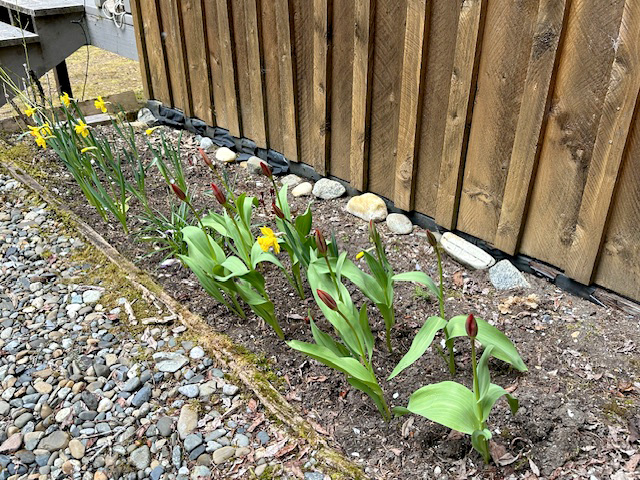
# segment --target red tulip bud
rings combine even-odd
[[[182,189],[174,183],[171,183],[170,185],[173,191],[178,198],[183,201],[186,201],[186,196]]]
[[[369,223],[369,232],[370,238],[372,242],[375,242],[377,237],[377,230],[375,224],[373,220],[370,220]]]
[[[338,308],[336,303],[332,296],[328,293],[322,290],[318,289],[317,288],[316,292],[321,301],[332,310],[337,311]]]
[[[475,319],[473,314],[469,314],[466,321],[466,331],[468,336],[473,339],[477,336],[478,332],[478,329],[477,322]]]
[[[216,199],[221,205],[225,205],[227,202],[226,198],[224,194],[218,186],[213,183],[211,183],[211,187],[213,192]]]
[[[283,212],[275,203],[276,202],[272,202],[272,206],[273,212],[277,217],[281,219],[285,219],[285,216]]]
[[[316,245],[319,252],[322,256],[326,255],[327,253],[327,244],[325,239],[322,233],[319,229],[315,229],[314,234]]]
[[[213,164],[206,153],[202,148],[198,147],[197,148],[197,149],[204,162],[209,168],[214,169]]]
[[[438,247],[437,246],[437,241],[433,233],[429,230],[426,231],[429,244],[434,248]]]
[[[269,178],[272,178],[273,174],[271,169],[269,165],[265,162],[261,161],[260,164],[261,170],[262,168],[262,173]]]

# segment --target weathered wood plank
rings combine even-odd
[[[467,122],[472,110],[470,106],[475,88],[479,49],[486,10],[486,0],[465,0],[461,7],[456,40],[456,46],[449,97],[441,163],[439,175],[439,184],[436,209],[436,223],[448,229],[454,229],[456,222],[462,174],[463,149],[467,135]]]
[[[515,254],[525,218],[525,210],[538,157],[545,117],[551,97],[552,77],[559,58],[558,51],[570,2],[566,0],[541,0],[522,99],[503,197],[498,225],[493,243],[495,247],[510,254]]]
[[[516,2],[509,0],[493,0],[488,3],[482,42],[477,84],[463,173],[457,224],[456,228],[487,241],[493,241],[498,223],[503,193],[510,162],[514,138],[520,110],[529,57],[533,40],[533,30],[537,16],[539,0],[524,0]]]
[[[281,112],[280,66],[276,25],[279,21],[276,15],[276,0],[260,1],[260,15],[262,24],[269,27],[261,29],[261,42],[263,54],[264,86],[267,120],[268,144],[270,148],[282,153],[284,149],[283,136],[283,126]]]
[[[313,107],[314,117],[312,123],[312,164],[315,170],[322,175],[326,175],[330,135],[329,126],[330,118],[329,101],[331,94],[330,74],[331,50],[331,44],[327,34],[330,30],[332,0],[313,0]]]
[[[291,16],[292,12],[289,0],[276,0],[276,15],[277,21],[276,25],[278,50],[280,63],[279,68],[281,111],[283,153],[287,159],[298,162],[298,144],[295,87],[295,67],[293,55],[292,26]]]
[[[426,71],[424,82],[420,136],[418,143],[418,158],[415,174],[415,210],[435,218],[440,166],[447,115],[448,100],[451,82],[460,7],[460,2],[431,1],[431,8]]]
[[[213,0],[204,2],[204,7],[207,35],[211,83],[213,92],[215,123],[220,126],[229,130],[232,135],[237,136],[241,135],[237,97],[236,80],[234,58],[235,47],[230,23],[230,7],[227,0]]]
[[[207,50],[207,40],[205,31],[202,4],[202,0],[181,0],[180,6],[182,18],[184,45],[186,56],[186,64],[189,71],[190,83],[189,87],[193,110],[193,115],[210,125],[214,125],[212,89],[209,79],[209,56]]]
[[[616,187],[607,229],[594,280],[597,284],[613,290],[636,300],[640,300],[640,228],[638,228],[638,219],[640,219],[640,117],[636,114],[633,123],[617,187]]]
[[[140,11],[140,17],[142,21],[142,30],[145,41],[150,79],[154,98],[168,105],[173,105],[171,86],[169,82],[168,67],[166,60],[166,55],[161,34],[162,28],[159,6],[157,0],[136,0]]]
[[[311,132],[313,115],[313,101],[312,97],[313,81],[313,8],[309,8],[309,0],[291,0],[292,12],[292,22],[295,69],[296,106],[299,144],[299,160],[307,164],[312,164],[312,136]]]
[[[422,105],[422,85],[426,61],[430,6],[428,0],[408,0],[407,5],[406,21],[399,108],[399,119],[395,173],[394,202],[396,207],[406,210],[413,210],[416,151],[417,153],[416,135],[420,128],[419,121],[421,117],[419,109]]]
[[[573,242],[579,212],[603,105],[609,82],[625,0],[615,0],[604,3],[598,0],[582,0],[578,2],[572,2],[558,65],[552,100],[530,198],[520,248],[522,253],[562,268],[566,261],[568,251]]]
[[[144,29],[144,24],[142,17],[140,6],[140,2],[145,0],[132,0],[131,9],[132,7],[132,16],[134,25],[137,51],[141,71],[144,95],[146,99],[154,98],[153,93],[151,74],[149,66],[147,47]]]
[[[406,14],[407,0],[376,0],[375,17],[376,28],[374,39],[371,118],[368,166],[368,190],[388,198],[393,198],[395,179],[394,175],[399,115],[399,99],[404,41],[404,25]]]
[[[366,190],[368,173],[369,135],[371,100],[372,67],[374,39],[375,0],[362,0],[355,3],[354,14],[354,36],[351,117],[350,150],[349,158],[350,172],[349,179],[352,186],[361,191]]]
[[[603,107],[578,217],[573,243],[569,249],[565,274],[582,283],[589,284],[593,275],[613,197],[640,89],[640,3],[633,0],[626,0],[620,29],[617,39],[617,46],[608,88]]]
[[[267,148],[266,116],[263,89],[262,66],[263,66],[260,49],[260,29],[257,0],[237,0],[232,3],[233,29],[236,52],[236,60],[238,80],[238,86],[242,124],[242,134],[256,142],[259,147]]]
[[[358,2],[352,1],[338,1],[333,4],[331,67],[331,86],[330,109],[331,126],[329,171],[332,175],[348,180],[350,173],[349,161],[352,97],[354,38],[354,8]]]
[[[181,28],[180,9],[177,0],[158,0],[159,4],[163,28],[162,37],[166,53],[167,69],[162,75],[168,75],[170,82],[172,93],[172,106],[182,109],[188,117],[193,114],[191,98],[189,92],[189,73],[186,63],[186,57],[184,49],[183,33]]]

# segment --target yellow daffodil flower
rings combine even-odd
[[[145,130],[145,133],[146,135],[150,135],[158,128],[160,127],[152,127],[154,128],[149,128]]]
[[[75,127],[75,132],[79,135],[80,135],[84,138],[86,138],[89,134],[89,127],[81,120],[79,120],[77,125]]]
[[[36,138],[40,136],[41,136],[40,131],[40,127],[29,126],[30,134],[31,135]]]
[[[260,230],[264,237],[258,237],[257,241],[263,252],[267,252],[271,246],[273,249],[276,254],[280,253],[280,247],[276,236],[272,229],[265,227],[261,227]]]
[[[81,150],[81,153],[85,153],[89,151],[97,150],[98,148],[95,146],[88,146],[90,147],[86,147]]]
[[[40,132],[43,136],[47,137],[52,135],[52,131],[50,125],[47,123],[40,127]]]
[[[107,113],[107,108],[106,103],[101,96],[98,96],[94,103],[95,108],[102,111],[102,113]]]
[[[357,260],[361,259],[364,255],[364,251],[361,251],[357,253],[355,259],[356,257],[356,261]]]
[[[38,110],[34,107],[30,107],[26,109],[25,108],[24,114],[28,116],[29,117],[33,116],[37,111]]]
[[[71,100],[68,93],[64,92],[60,97],[60,100],[65,107],[69,107],[71,102]]]
[[[37,136],[35,140],[37,145],[43,148],[44,150],[47,147],[46,140],[43,136]]]

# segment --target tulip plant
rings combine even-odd
[[[465,332],[471,343],[471,356],[473,380],[473,391],[456,382],[446,381],[422,387],[411,395],[407,407],[394,407],[394,413],[401,415],[408,413],[413,413],[452,429],[471,436],[473,448],[480,453],[487,464],[490,459],[488,442],[492,436],[490,431],[486,426],[486,422],[493,407],[499,398],[505,396],[512,413],[516,413],[519,407],[518,401],[500,386],[491,383],[488,363],[495,347],[491,345],[487,346],[478,363],[476,355],[476,339],[479,333],[478,323],[471,313],[465,318],[464,326]]]
[[[390,411],[385,399],[383,391],[376,377],[372,362],[374,339],[369,323],[366,304],[359,309],[353,304],[350,294],[340,280],[342,267],[347,253],[343,253],[336,263],[336,269],[330,274],[322,273],[325,269],[318,269],[317,265],[325,266],[325,259],[316,257],[315,252],[311,252],[311,263],[308,270],[308,279],[316,302],[326,318],[332,325],[341,341],[336,341],[328,334],[321,331],[311,319],[312,335],[316,343],[311,343],[294,340],[287,342],[290,347],[307,355],[332,368],[344,373],[352,386],[368,395],[374,402],[385,419],[390,419]]]

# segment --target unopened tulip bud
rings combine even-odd
[[[336,311],[338,309],[335,301],[331,295],[323,290],[317,289],[316,292],[321,301],[328,307],[332,310]]]
[[[227,202],[225,195],[217,185],[213,183],[211,183],[211,187],[213,192],[216,199],[221,205],[225,205]]]
[[[314,234],[316,245],[319,252],[323,256],[327,254],[327,244],[325,239],[322,233],[319,229],[315,229]]]
[[[277,217],[281,219],[285,219],[285,216],[283,212],[275,203],[276,202],[272,202],[272,208],[274,213]]]
[[[186,201],[186,195],[179,186],[174,183],[171,183],[171,187],[176,196],[182,201]]]
[[[269,178],[272,178],[273,175],[272,170],[269,165],[265,162],[261,161],[260,164],[260,166],[264,175]]]
[[[434,248],[438,247],[437,246],[437,241],[433,233],[429,230],[426,231],[429,244]]]
[[[206,153],[202,148],[198,147],[197,149],[204,162],[209,168],[213,169],[213,164]]]
[[[475,319],[473,314],[469,314],[467,318],[465,328],[466,326],[466,331],[468,336],[473,339],[477,336],[478,332],[478,329],[477,322]]]

